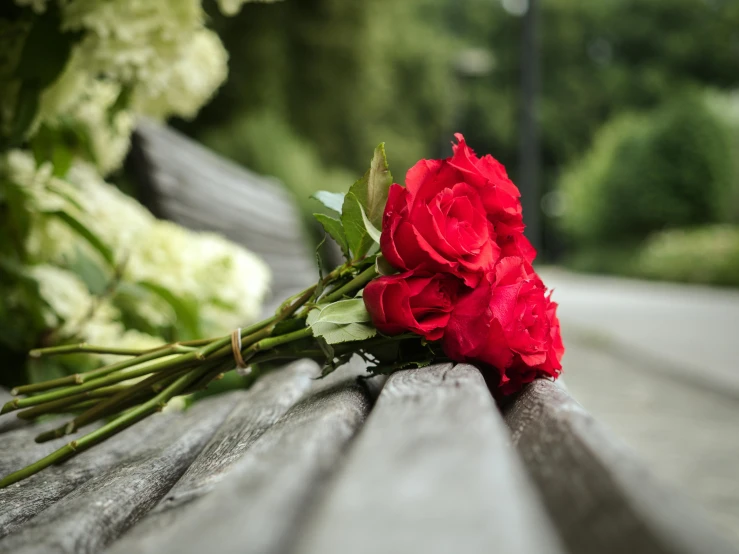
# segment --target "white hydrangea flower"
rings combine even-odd
[[[222,332],[254,320],[258,317],[262,302],[269,288],[270,276],[269,269],[258,257],[215,234],[207,233],[194,233],[170,222],[158,221],[146,232],[146,240],[136,241],[132,248],[125,275],[128,280],[150,282],[161,286],[182,297],[194,299],[199,306],[210,332]]]
[[[110,0],[103,2],[99,0],[71,0],[63,6],[63,26],[64,30],[87,31],[80,47],[86,55],[91,71],[100,71],[107,76],[123,82],[143,82],[156,77],[157,72],[164,70],[180,56],[182,47],[190,40],[194,31],[202,27],[204,16],[200,0]]]
[[[48,162],[37,165],[33,157],[29,152],[20,150],[10,150],[0,161],[3,173],[13,182],[21,187],[33,203],[33,208],[37,211],[51,212],[64,209],[68,203],[63,197],[52,191],[53,188],[75,196],[76,194],[67,184],[53,177],[53,165]]]
[[[276,0],[218,0],[218,5],[220,10],[224,15],[231,16],[237,14],[240,10],[243,4],[247,2],[261,2],[266,3],[273,2]]]
[[[41,264],[31,267],[30,274],[38,283],[41,296],[48,305],[48,309],[44,313],[45,324],[50,328],[58,329],[60,335],[94,345],[126,348],[151,349],[163,344],[161,337],[155,337],[136,330],[127,330],[120,322],[120,313],[107,299],[102,301],[91,296],[86,286],[74,272],[51,265]],[[102,363],[111,363],[121,358],[116,356],[98,355]]]
[[[107,174],[121,166],[130,146],[130,137],[134,128],[135,118],[129,110],[122,110],[110,117],[110,111],[121,93],[121,86],[114,82],[89,79],[84,89],[84,93],[78,101],[65,116],[75,118],[78,124],[83,128],[89,139],[97,167],[103,175]]]
[[[116,187],[105,182],[93,165],[79,162],[72,165],[67,175],[67,179],[78,188],[78,198],[84,209],[85,220],[103,242],[113,249],[121,260],[128,256],[131,244],[143,236],[155,221],[154,216],[135,199],[125,194]]]
[[[96,305],[90,316],[78,324],[78,328],[69,330],[76,332],[76,337],[85,343],[101,346],[138,349],[146,350],[161,346],[164,342],[161,337],[157,337],[132,329],[127,331],[120,321],[120,313],[107,299]],[[112,363],[120,360],[120,356],[110,355],[98,355],[100,361],[105,364]]]
[[[228,72],[228,54],[217,35],[210,30],[202,29],[194,34],[191,39],[182,49],[176,61],[165,70],[157,73],[136,89],[134,104],[135,111],[157,118],[163,118],[172,114],[187,118],[191,118],[225,80]]]
[[[39,108],[32,128],[31,133],[43,122],[56,120],[60,117],[66,116],[74,105],[80,103],[85,92],[85,88],[90,82],[90,78],[84,67],[84,61],[81,50],[77,48],[73,48],[69,62],[59,78],[40,95]]]
[[[58,0],[64,30],[81,32],[81,40],[75,44],[63,73],[40,95],[38,111],[30,135],[44,122],[52,126],[70,121],[84,131],[97,165],[76,159],[63,179],[54,176],[51,163],[37,164],[30,152],[12,151],[0,157],[0,170],[27,195],[32,226],[25,247],[42,297],[48,305],[45,323],[65,336],[103,345],[152,347],[161,343],[161,339],[124,328],[119,310],[107,299],[94,299],[79,276],[64,267],[73,267],[75,259],[91,253],[93,247],[51,213],[61,211],[73,215],[114,251],[118,264],[126,260],[123,280],[134,283],[145,281],[164,287],[177,296],[196,302],[208,334],[224,332],[255,319],[270,283],[269,269],[256,256],[216,235],[188,231],[171,223],[158,221],[136,201],[104,181],[103,175],[119,167],[128,149],[136,112],[164,119],[172,114],[191,118],[227,77],[227,53],[216,34],[205,28],[201,0]],[[6,27],[0,19],[0,78],[0,116],[0,132],[7,134],[6,124],[14,120],[13,107],[21,83],[12,77],[28,27]],[[169,325],[175,316],[164,300],[135,304],[136,313],[156,327]],[[110,118],[110,110],[119,97],[123,84],[131,89],[130,104]],[[40,14],[49,6],[48,0],[14,0]],[[224,13],[236,13],[245,0],[218,0]]]
[[[45,324],[50,328],[57,328],[63,325],[66,326],[79,324],[89,312],[94,301],[85,284],[75,273],[52,265],[41,264],[30,267],[29,273],[38,283],[40,295],[48,306],[44,313]]]

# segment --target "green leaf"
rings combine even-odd
[[[315,337],[321,337],[328,344],[334,344],[344,342],[365,340],[374,336],[377,331],[370,323],[370,317],[365,307],[362,299],[352,299],[337,302],[313,309],[308,315],[307,322],[311,328]]]
[[[134,87],[130,84],[123,84],[115,101],[107,110],[107,118],[108,125],[113,126],[117,115],[123,111],[129,108],[133,95]]]
[[[325,287],[324,280],[325,269],[324,264],[324,259],[321,254],[321,250],[324,246],[326,242],[326,237],[325,235],[315,249],[315,257],[318,270],[319,276],[314,293],[315,298],[319,298],[323,291]]]
[[[57,217],[69,226],[91,245],[95,250],[99,252],[105,261],[115,270],[116,265],[113,253],[109,247],[93,232],[83,223],[69,212],[61,211],[53,211],[51,212],[44,212],[48,215]]]
[[[384,144],[380,144],[375,150],[370,168],[364,176],[352,185],[344,200],[341,219],[354,260],[360,259],[367,254],[375,241],[364,221],[371,223],[373,229],[381,228],[383,214],[388,195],[389,188],[392,183],[392,177],[389,171],[385,153]]]
[[[354,260],[358,260],[365,256],[375,242],[369,233],[364,223],[363,209],[358,199],[354,193],[350,192],[345,197],[341,219],[348,244]]]
[[[21,89],[15,108],[10,133],[10,145],[15,146],[20,145],[26,137],[26,134],[34,121],[39,108],[40,100],[40,95],[44,90],[33,82],[23,82]]]
[[[348,300],[342,300],[328,304],[322,307],[319,306],[310,312],[308,318],[308,324],[312,325],[316,322],[324,322],[342,324],[346,324],[360,322],[369,322],[371,319],[362,299],[350,299]]]
[[[368,233],[375,243],[380,244],[381,233],[372,223],[367,217],[365,211],[360,205],[361,214],[363,219],[364,226]]]
[[[23,81],[29,81],[41,89],[48,87],[59,77],[67,65],[74,43],[81,37],[82,33],[61,31],[63,27],[60,11],[56,2],[50,2],[43,14],[35,17],[33,25],[25,41],[15,72],[14,77]]]
[[[312,328],[314,335],[322,337],[328,344],[332,344],[356,341],[360,341],[374,337],[377,332],[375,328],[368,324],[358,323],[353,323],[345,325],[319,322]]]
[[[381,228],[384,209],[387,201],[389,189],[392,183],[392,176],[389,170],[385,152],[384,143],[380,143],[375,150],[369,171],[366,202],[363,202],[367,217],[372,224],[376,227]]]
[[[337,213],[341,213],[345,194],[341,192],[331,192],[321,190],[323,191],[318,191],[310,197],[320,202],[329,209]]]
[[[168,289],[157,284],[146,281],[142,281],[137,284],[151,291],[170,305],[176,314],[177,322],[178,340],[188,340],[201,338],[199,311],[197,302],[193,300],[177,296]]]
[[[95,296],[99,296],[103,295],[110,285],[110,276],[100,264],[97,258],[93,258],[84,252],[79,243],[74,245],[74,254],[68,262],[68,268],[87,284],[89,292]]]
[[[327,234],[329,234],[337,243],[340,247],[346,258],[350,259],[349,245],[341,221],[327,215],[318,213],[313,214],[316,219],[323,227]]]

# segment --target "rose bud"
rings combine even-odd
[[[419,275],[412,272],[407,272],[402,274],[380,277],[370,282],[364,289],[363,298],[374,325],[380,332],[390,336],[410,332],[424,337],[432,341],[441,339],[445,327],[448,322],[461,282],[453,276],[440,274],[430,275]]]

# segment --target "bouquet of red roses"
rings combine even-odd
[[[77,352],[98,352],[124,356],[124,360],[95,370],[14,389],[17,398],[6,404],[1,413],[17,410],[20,418],[33,419],[52,413],[74,413],[75,417],[61,426],[36,437],[37,442],[59,438],[102,419],[108,423],[70,443],[41,460],[2,479],[0,487],[14,483],[98,443],[158,411],[173,397],[193,393],[237,366],[255,379],[293,359],[310,357],[322,364],[324,376],[345,363],[355,354],[364,358],[371,373],[385,373],[445,360],[473,363],[483,371],[495,395],[511,394],[537,377],[558,378],[564,349],[554,301],[531,265],[536,253],[525,236],[519,192],[502,165],[491,156],[477,157],[458,133],[451,159],[419,161],[406,175],[406,187],[392,183],[383,145],[376,148],[369,171],[344,194],[321,191],[314,196],[336,215],[315,214],[319,222],[341,248],[347,261],[331,272],[320,271],[318,283],[286,300],[272,317],[224,337],[174,343],[149,351],[69,345],[31,351],[32,357]]]

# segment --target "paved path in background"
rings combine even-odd
[[[564,360],[566,384],[576,398],[645,461],[657,476],[682,490],[705,508],[719,527],[739,544],[739,355],[739,294],[735,291],[572,274],[561,270],[547,269],[541,272],[546,284],[555,289],[554,299],[559,302],[564,338],[568,349]]]

